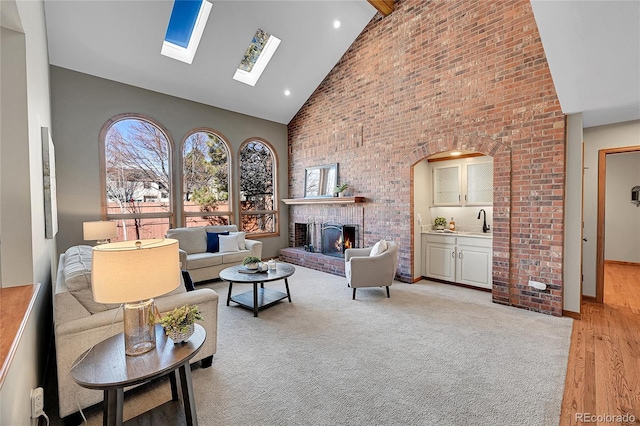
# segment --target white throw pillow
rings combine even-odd
[[[238,242],[238,237],[235,235],[219,235],[219,252],[235,252],[239,251]]]
[[[370,256],[376,256],[383,253],[387,250],[387,242],[383,239],[382,239],[376,243],[375,244],[372,249],[370,253]]]
[[[246,236],[246,232],[230,232],[230,235],[234,235],[237,236],[238,246],[239,250],[245,250],[246,248],[246,243],[245,238]]]

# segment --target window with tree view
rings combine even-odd
[[[183,210],[187,226],[220,225],[229,224],[232,216],[229,192],[229,172],[230,162],[229,149],[224,140],[213,132],[205,131],[197,131],[188,136],[184,143],[182,156],[183,160]]]
[[[167,136],[159,126],[146,119],[139,117],[117,117],[112,120],[103,138],[103,160],[102,169],[104,176],[105,203],[103,207],[103,213],[107,219],[116,221],[118,225],[118,237],[112,241],[154,238],[162,238],[170,227],[171,211],[171,193],[170,144]]]
[[[242,144],[239,152],[240,184],[240,219],[242,229],[249,233],[258,234],[270,234],[277,233],[277,212],[275,203],[276,197],[275,188],[276,164],[274,152],[266,143],[260,140],[250,140]]]

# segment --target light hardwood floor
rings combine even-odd
[[[590,424],[609,425],[640,424],[640,267],[631,265],[605,264],[604,304],[583,300],[582,311],[582,319],[574,322],[560,423],[561,426]],[[586,423],[579,418],[589,412],[593,416],[611,415],[616,416],[631,415],[636,418],[633,423],[619,422],[620,418],[611,417],[602,422]]]

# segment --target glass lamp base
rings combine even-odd
[[[132,303],[126,303],[124,306],[124,328],[125,350],[126,355],[131,356],[135,356],[143,354],[155,348],[156,337],[155,334],[155,317],[154,302],[152,298],[148,300]]]

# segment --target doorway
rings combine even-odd
[[[598,192],[597,196],[598,200],[596,239],[596,303],[604,303],[605,266],[606,238],[606,203],[607,181],[607,156],[620,154],[633,153],[640,153],[640,146],[632,146],[628,147],[623,147],[598,150]],[[634,185],[629,185],[629,190]],[[629,192],[629,203],[631,195]]]

